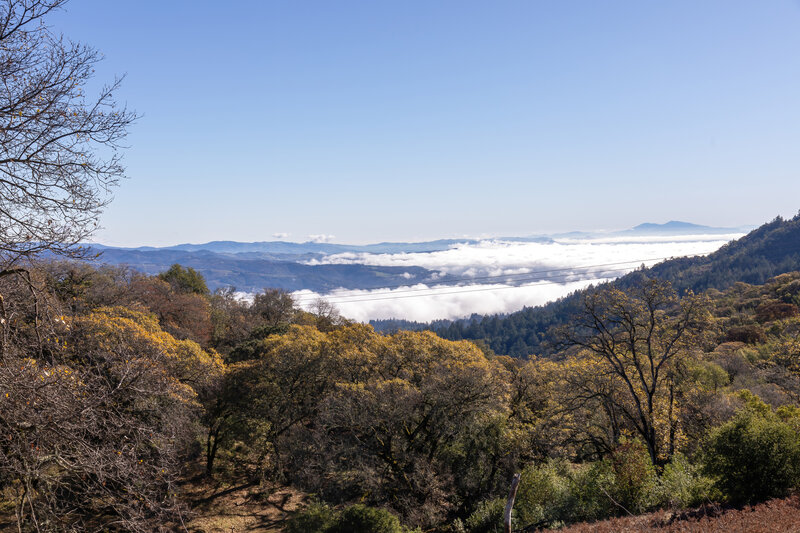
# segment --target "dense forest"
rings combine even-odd
[[[723,290],[738,282],[761,284],[771,277],[800,269],[800,214],[786,221],[779,217],[706,256],[670,259],[648,268],[640,269],[611,282],[612,286],[622,288],[634,286],[644,277],[669,281],[678,292],[690,291],[699,292],[709,289]],[[374,323],[376,329],[389,330],[399,327],[416,330],[429,329],[450,340],[482,340],[496,352],[521,357],[538,354],[552,354],[558,349],[549,333],[552,328],[566,324],[580,307],[580,294],[573,294],[542,306],[527,308],[509,315],[475,316],[462,320],[423,324],[398,321],[378,321]]]

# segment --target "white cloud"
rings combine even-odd
[[[233,295],[235,299],[252,304],[255,294],[247,292],[240,291],[236,291]]]
[[[665,258],[708,254],[741,234],[721,235],[612,237],[593,239],[558,239],[551,242],[525,242],[490,240],[455,245],[448,250],[426,253],[373,254],[365,253],[347,253],[330,255],[307,264],[360,264],[405,267],[420,266],[436,272],[440,276],[448,275],[470,280],[466,286],[419,285],[371,290],[337,290],[327,294],[300,291],[295,294],[299,302],[306,304],[322,296],[339,308],[344,316],[360,321],[382,318],[400,318],[422,321],[444,318],[460,318],[475,313],[483,314],[506,313],[548,302],[593,283],[615,278],[644,264],[651,265]]]
[[[559,284],[538,282],[517,286],[505,284],[475,284],[457,287],[449,286],[429,287],[421,284],[407,287],[371,290],[337,290],[324,295],[306,290],[293,293],[297,301],[308,309],[317,298],[323,297],[339,309],[344,317],[365,322],[371,319],[402,318],[419,321],[428,321],[445,318],[452,319],[464,317],[473,313],[486,314],[504,313],[518,310],[525,306],[541,305],[577,290],[607,280],[591,279]]]
[[[367,253],[351,253],[333,254],[320,259],[311,260],[306,264],[359,264],[406,267],[417,266],[455,276],[473,278],[530,273],[545,270],[570,268],[582,271],[585,277],[593,272],[598,277],[608,277],[602,274],[627,266],[617,263],[630,262],[651,264],[664,258],[710,253],[738,235],[698,235],[690,236],[619,237],[595,239],[559,239],[552,242],[523,242],[496,240],[484,240],[477,243],[463,243],[455,245],[448,250],[426,253],[373,254]]]
[[[279,233],[274,233],[272,236],[273,238],[283,240],[283,239],[287,239],[290,235],[289,233],[281,232],[277,232]]]
[[[335,239],[335,235],[317,234],[312,234],[308,236],[310,242],[317,243],[328,243]]]

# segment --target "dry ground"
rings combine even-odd
[[[307,501],[307,495],[288,487],[266,487],[244,482],[237,483],[211,482],[199,476],[182,484],[184,495],[190,509],[185,518],[185,525],[190,533],[277,533],[282,531],[286,519]],[[12,502],[0,492],[0,532],[16,532],[17,528]],[[179,523],[166,526],[170,530],[185,531]]]
[[[305,502],[306,496],[300,492],[287,487],[267,487],[246,483],[229,485],[197,481],[188,483],[184,488],[187,498],[191,503],[191,519],[185,524],[191,533],[276,533],[282,531],[285,520]]]
[[[788,498],[771,500],[755,506],[749,506],[742,509],[724,509],[713,504],[686,512],[672,513],[663,511],[635,517],[627,517],[608,520],[601,522],[576,524],[557,530],[561,533],[632,533],[647,532],[672,533],[800,533],[800,498],[796,495]]]
[[[198,477],[184,485],[185,496],[191,503],[191,513],[185,525],[191,533],[280,533],[287,518],[306,504],[308,495],[288,487],[266,487],[245,483],[209,482]],[[592,523],[579,523],[557,530],[562,533],[800,533],[800,495],[772,500],[765,503],[740,509],[726,509],[716,505],[709,505],[688,511],[675,513],[664,511],[633,517],[624,517]],[[16,531],[12,507],[6,502],[0,501],[0,531]]]

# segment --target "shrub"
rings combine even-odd
[[[578,469],[572,476],[571,501],[567,503],[567,510],[562,516],[565,521],[596,520],[618,515],[626,512],[641,513],[653,506],[656,500],[657,486],[657,476],[644,445],[637,441],[622,441],[609,457]]]
[[[288,521],[286,527],[286,533],[326,533],[336,524],[338,516],[336,512],[328,506],[320,503],[312,503],[305,509],[299,512]]]
[[[761,327],[753,325],[747,325],[745,326],[739,326],[730,328],[727,332],[725,338],[725,342],[742,342],[748,344],[754,344],[766,342],[766,335]]]
[[[286,527],[286,533],[405,533],[409,531],[400,524],[398,518],[385,509],[375,508],[359,504],[348,507],[344,511],[338,512],[323,504],[313,503],[289,520]]]
[[[475,510],[467,519],[464,524],[467,530],[471,533],[499,533],[503,531],[503,514],[506,501],[502,499],[494,499],[480,502]]]
[[[628,512],[641,514],[659,503],[669,491],[680,489],[680,502],[702,500],[706,495],[710,480],[702,478],[684,458],[667,465],[663,482],[659,481],[646,449],[640,441],[622,441],[606,459],[582,465],[572,465],[562,461],[552,460],[543,464],[527,466],[523,471],[514,507],[514,528],[529,530],[539,527],[555,528],[570,523],[603,519]],[[503,513],[505,499],[483,501],[464,524],[470,533],[491,533],[503,531]]]
[[[769,321],[793,317],[799,315],[800,311],[797,306],[791,303],[780,303],[773,302],[769,303],[763,304],[756,309],[756,320],[763,323]]]
[[[586,521],[591,521],[608,517],[616,514],[619,510],[612,502],[610,498],[612,488],[614,484],[614,472],[609,460],[604,460],[580,466],[572,475],[571,480],[569,506],[569,512],[564,517],[567,522]]]
[[[627,441],[623,440],[607,459],[578,467],[570,476],[570,491],[564,497],[559,516],[564,522],[587,521],[602,519],[622,514],[626,512],[641,513],[653,507],[657,501],[658,478],[644,445],[637,441]]]
[[[705,472],[715,478],[717,485],[732,503],[755,503],[769,498],[785,496],[797,482],[800,475],[800,439],[796,430],[789,424],[782,421],[771,411],[744,408],[735,418],[712,431],[708,440],[705,456]]]
[[[704,502],[716,499],[713,493],[713,480],[702,474],[700,465],[692,465],[685,456],[677,453],[665,467],[657,485],[655,497],[655,504],[659,507],[675,509],[682,509],[697,506]]]
[[[727,371],[717,363],[709,361],[699,361],[690,365],[689,370],[691,380],[695,383],[702,389],[716,392],[720,388],[724,387],[730,384],[731,379]]]
[[[397,517],[384,509],[369,507],[359,504],[347,508],[342,513],[336,525],[329,529],[327,533],[403,533],[403,529]]]
[[[623,471],[620,477],[622,481],[619,487],[614,462],[609,459],[588,464],[575,466],[559,461],[552,461],[542,464],[528,466],[523,470],[513,512],[515,528],[557,527],[566,523],[606,518],[623,512],[613,501],[620,502],[620,493],[632,490],[634,475]],[[465,523],[466,529],[471,533],[498,533],[503,531],[503,521],[504,499],[483,501]],[[625,469],[620,465],[620,471]]]
[[[566,462],[552,460],[543,464],[526,467],[523,471],[514,509],[515,522],[521,526],[540,525],[555,526],[561,522],[569,505],[570,495],[570,467]]]
[[[614,476],[612,494],[615,504],[634,514],[639,514],[644,512],[654,504],[657,481],[656,473],[646,448],[640,441],[622,441],[611,454],[611,460]]]

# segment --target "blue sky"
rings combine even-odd
[[[100,49],[107,57],[97,70],[98,82],[127,73],[120,98],[144,115],[131,131],[126,159],[130,179],[123,182],[102,219],[99,242],[127,245],[157,245],[215,240],[272,240],[274,234],[288,233],[290,240],[306,241],[311,234],[334,235],[337,242],[416,240],[467,235],[519,235],[577,229],[614,229],[675,219],[720,226],[755,224],[800,210],[800,3],[796,1],[679,0],[667,2],[617,1],[228,1],[72,0],[64,11],[47,20],[56,31]]]

